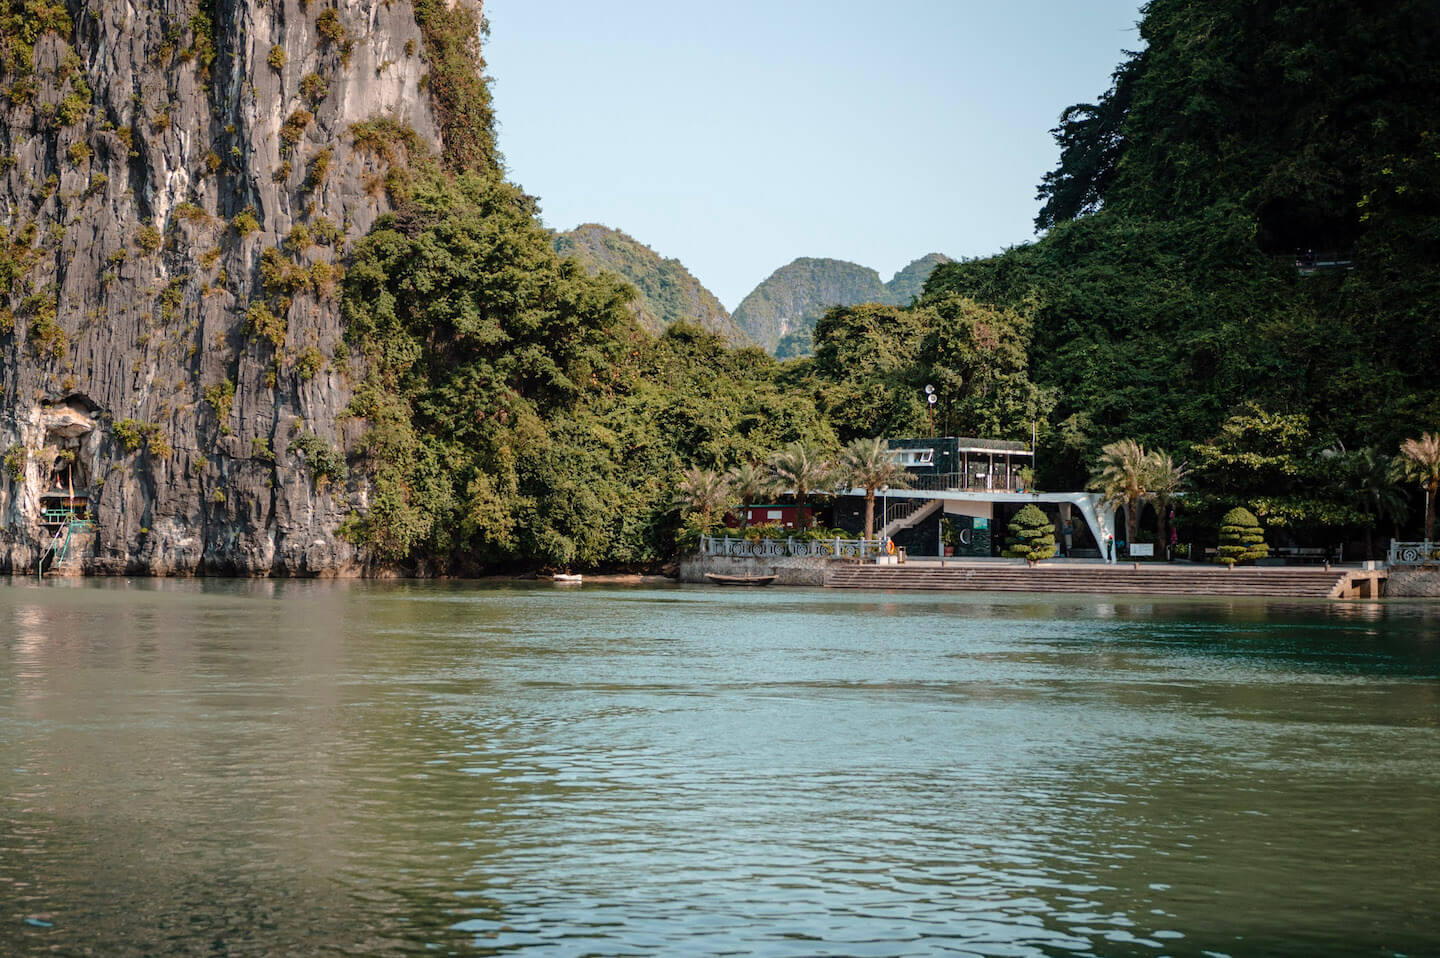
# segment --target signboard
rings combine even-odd
[[[991,555],[991,542],[988,518],[975,518],[967,516],[947,516],[945,521],[949,524],[949,535],[946,542],[953,543],[953,555],[957,557],[987,557]]]
[[[1132,543],[1129,547],[1129,555],[1132,557],[1154,557],[1154,543]]]

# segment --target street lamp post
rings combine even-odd
[[[878,490],[882,496],[882,525],[876,538],[878,539],[882,537],[886,526],[888,525],[888,485],[882,485]]]

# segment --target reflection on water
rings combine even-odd
[[[167,581],[49,583],[14,580],[0,594],[0,954],[536,953],[541,954],[1424,955],[1439,941],[1440,625],[1434,604],[874,595],[791,590],[612,589],[398,583]]]

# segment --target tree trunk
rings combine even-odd
[[[872,539],[874,530],[873,524],[874,512],[875,491],[867,487],[866,494],[866,499],[864,523],[864,538],[867,540]]]

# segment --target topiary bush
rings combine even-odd
[[[1010,558],[1022,558],[1032,565],[1041,560],[1053,557],[1056,551],[1053,525],[1043,511],[1033,504],[1028,504],[1017,513],[1008,525],[1010,536],[1002,556]]]
[[[1268,553],[1268,546],[1264,541],[1264,533],[1256,516],[1242,506],[1228,511],[1221,520],[1219,543],[1216,562],[1232,567],[1237,563],[1251,562],[1266,557]]]

